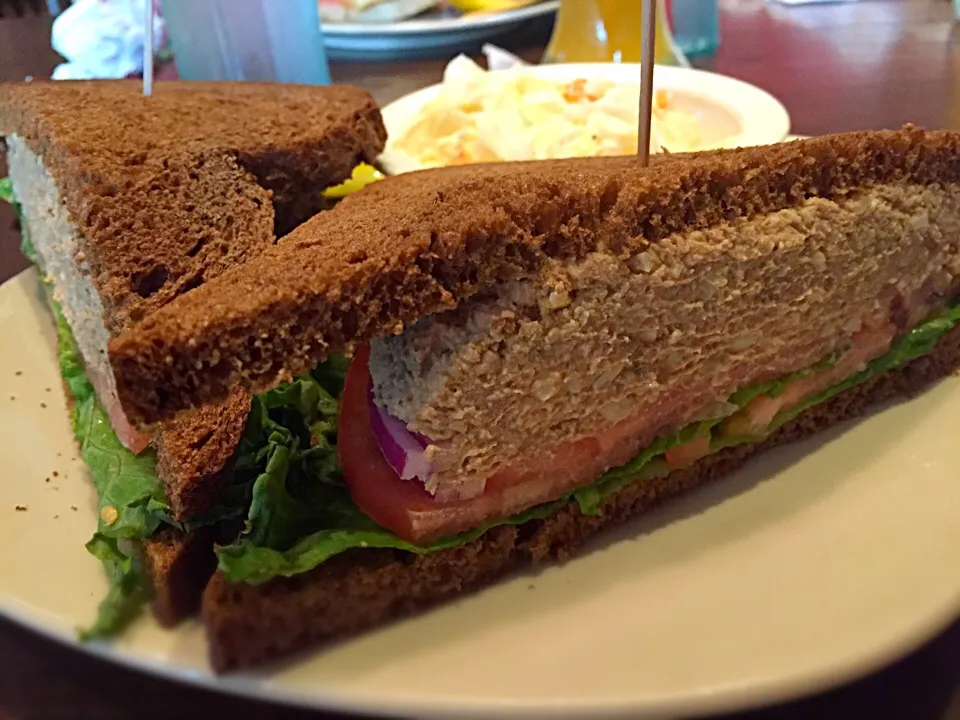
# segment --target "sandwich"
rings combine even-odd
[[[97,630],[116,629],[142,589],[138,577],[152,574],[157,601],[165,594],[162,583],[205,584],[200,602],[212,665],[218,672],[264,663],[312,645],[373,627],[496,581],[513,568],[554,559],[565,560],[589,538],[682,492],[725,475],[762,451],[856,417],[874,403],[920,390],[960,365],[960,133],[859,132],[770,147],[664,157],[641,169],[632,157],[460,166],[379,180],[331,206],[320,192],[382,148],[382,126],[368,98],[329,134],[357,144],[340,172],[328,173],[332,152],[311,152],[326,126],[289,104],[256,127],[242,121],[210,124],[174,144],[152,139],[174,125],[171,106],[90,122],[78,131],[79,106],[135,103],[117,85],[48,88],[68,94],[56,101],[42,90],[0,87],[0,130],[6,136],[29,248],[51,289],[75,426],[101,502],[98,531],[89,547],[105,561],[115,580]],[[169,240],[180,254],[137,241],[143,231],[184,231],[183,218],[202,213],[190,235],[238,248],[251,217],[215,204],[232,191],[274,205],[273,234],[201,275],[181,270],[197,240]],[[84,353],[89,307],[78,303],[56,265],[66,254],[101,299],[106,354]],[[219,163],[235,171],[211,183],[209,193],[172,194],[193,207],[162,206],[171,212],[137,215],[149,197]],[[263,105],[295,103],[286,93],[338,91],[206,87],[212,98],[184,100],[175,106],[224,101],[223,94],[240,93],[264,119]],[[177,515],[168,473],[183,472],[197,489],[201,511]],[[171,270],[148,296],[116,294],[117,275],[132,282],[162,263]],[[105,126],[148,138],[147,157],[103,141]],[[138,248],[140,276],[89,251]],[[95,391],[92,367],[106,368],[114,395]],[[293,184],[283,180],[305,154],[316,160]],[[30,248],[29,237],[45,233],[74,240]],[[290,119],[296,143],[266,138]],[[138,454],[122,445],[142,432],[153,447]],[[137,168],[171,170],[154,186]]]
[[[115,378],[108,360],[108,341],[178,297],[270,248],[285,233],[333,204],[339,195],[373,177],[369,165],[384,147],[385,132],[377,106],[365,91],[349,87],[276,86],[241,83],[158,83],[148,99],[136,81],[0,84],[0,133],[5,139],[10,177],[2,185],[20,214],[24,252],[38,266],[59,329],[61,366],[76,435],[100,500],[99,528],[87,548],[107,565],[112,587],[88,636],[106,635],[119,629],[150,594],[157,619],[170,625],[195,611],[204,585],[215,566],[214,541],[231,535],[230,523],[242,523],[246,502],[243,488],[233,484],[235,460],[251,408],[251,396],[240,388],[221,400],[142,433],[129,422],[117,399]]]
[[[571,556],[586,539],[679,493],[729,473],[758,453],[860,415],[876,402],[917,391],[958,368],[960,355],[960,134],[907,129],[837,135],[767,147],[669,156],[644,169],[631,157],[479,165],[413,173],[375,183],[308,221],[255,257],[176,298],[109,339],[109,356],[122,409],[138,427],[149,428],[229,399],[240,388],[254,397],[240,452],[245,475],[254,476],[243,530],[217,548],[218,569],[203,592],[202,609],[213,666],[220,671],[262,663],[318,642],[360,631],[491,583],[515,567]]]

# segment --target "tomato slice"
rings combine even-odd
[[[626,420],[596,436],[583,438],[540,451],[526,463],[500,471],[488,479],[483,494],[474,498],[440,501],[430,495],[417,480],[401,480],[383,457],[371,427],[368,399],[370,390],[369,349],[365,347],[359,350],[348,372],[340,405],[338,448],[345,481],[352,499],[368,517],[407,541],[420,545],[474,528],[489,520],[504,518],[541,503],[555,500],[571,490],[592,483],[606,470],[626,463],[650,442],[649,429],[661,416],[676,412],[676,403],[666,403],[663,407]]]
[[[583,478],[595,479],[604,469],[600,466],[605,460],[598,441],[591,438],[572,443],[538,458],[536,463],[527,468],[520,468],[489,478],[483,495],[465,500],[439,501],[429,494],[417,480],[401,480],[383,457],[371,426],[368,401],[371,380],[368,366],[369,348],[359,349],[348,371],[339,411],[338,451],[345,481],[352,499],[367,516],[408,542],[420,545],[472,529],[491,519],[502,518],[536,505],[559,497],[575,483],[583,484]]]
[[[371,427],[368,399],[370,390],[369,347],[360,348],[347,374],[340,407],[338,448],[341,464],[350,495],[364,513],[379,524],[411,543],[423,544],[471,529],[491,519],[503,518],[543,502],[551,501],[578,487],[594,482],[605,470],[625,464],[652,440],[652,433],[668,419],[693,410],[674,399],[625,420],[599,434],[538,452],[529,462],[500,471],[488,479],[483,494],[472,499],[440,501],[429,494],[417,480],[401,480],[383,457]],[[895,330],[888,324],[880,323],[857,332],[852,347],[833,368],[796,381],[777,398],[762,396],[725,422],[724,431],[758,432],[766,428],[777,412],[857,371],[866,361],[888,349]],[[688,466],[709,452],[709,438],[700,438],[669,451],[666,458],[672,468]]]
[[[437,503],[419,482],[401,480],[383,457],[371,427],[368,400],[371,379],[368,367],[369,348],[365,346],[358,350],[347,374],[339,412],[338,451],[345,480],[352,499],[366,515],[379,524],[411,543],[424,543],[446,534],[449,529],[463,525],[463,503]]]
[[[888,351],[895,336],[896,328],[889,322],[867,321],[863,328],[852,336],[852,346],[833,367],[797,379],[791,383],[776,397],[761,395],[752,400],[747,407],[729,418],[723,425],[723,432],[732,436],[742,436],[759,435],[765,433],[778,413],[791,408],[808,398],[851,376],[861,369],[871,360]]]
[[[528,461],[496,473],[486,481],[484,492],[478,497],[440,501],[425,491],[420,481],[400,479],[383,457],[371,427],[368,399],[370,390],[369,347],[360,348],[349,370],[340,406],[338,446],[341,464],[350,495],[364,513],[379,524],[411,543],[423,544],[471,529],[489,520],[507,517],[537,504],[553,500],[574,489],[592,483],[608,468],[623,465],[637,454],[671,418],[683,417],[698,409],[689,403],[705,394],[707,388],[691,388],[687,398],[673,398],[626,419],[596,435],[541,450]],[[761,396],[725,422],[721,431],[732,434],[751,434],[764,431],[778,412],[858,371],[868,360],[888,350],[896,329],[884,320],[867,323],[853,338],[853,347],[831,368],[797,380],[776,398]],[[666,460],[673,469],[688,466],[710,452],[709,438],[699,438],[667,452]]]
[[[124,447],[137,456],[149,447],[150,437],[136,429],[127,418],[118,400],[108,409],[108,415],[112,426],[118,438]]]
[[[136,455],[140,454],[149,446],[150,437],[133,426],[128,419],[115,393],[111,388],[107,378],[103,374],[88,371],[88,376],[94,388],[95,393],[107,412],[110,423],[114,431],[122,445]]]
[[[665,459],[671,469],[675,469],[687,467],[709,454],[710,450],[710,436],[705,436],[696,438],[690,442],[668,449],[665,453]]]

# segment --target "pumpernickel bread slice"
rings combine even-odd
[[[153,593],[151,604],[152,612],[158,623],[165,627],[172,627],[184,620],[195,615],[201,604],[202,591],[216,566],[216,559],[213,551],[214,535],[211,527],[186,534],[172,527],[167,527],[158,531],[154,536],[140,544],[140,557]]]
[[[551,259],[576,259],[594,251],[618,256],[633,255],[675,233],[690,232],[799,205],[813,197],[834,199],[875,184],[909,183],[919,186],[960,181],[960,134],[906,128],[897,132],[850,133],[773,146],[676,157],[644,170],[631,158],[599,158],[465,167],[410,174],[376,184],[307,223],[254,260],[181,297],[111,341],[110,354],[123,406],[133,421],[148,426],[196,405],[220,401],[238,384],[258,393],[291,374],[307,371],[329,354],[378,336],[401,332],[405,325],[512,279],[532,276]]]
[[[806,411],[760,444],[732,446],[664,478],[630,484],[606,501],[599,516],[582,515],[576,501],[552,516],[520,525],[494,528],[468,545],[423,556],[397,551],[366,549],[350,550],[307,574],[257,585],[232,584],[216,572],[203,594],[202,612],[208,637],[211,665],[221,672],[268,662],[322,641],[353,634],[418,611],[449,598],[488,585],[514,569],[548,560],[565,560],[593,535],[632,519],[673,496],[729,474],[757,454],[783,444],[806,438],[835,424],[861,416],[875,403],[916,393],[960,367],[960,327],[942,337],[933,352],[893,372],[880,375]]]
[[[241,388],[237,388],[223,404],[204,406],[180,418],[163,424],[153,441],[157,454],[157,473],[164,482],[166,496],[174,519],[181,521],[192,519],[213,505],[229,477],[237,447],[244,431],[251,406],[251,396]]]

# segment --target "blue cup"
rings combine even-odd
[[[329,66],[324,47],[317,0],[162,0],[162,10],[179,76],[188,80],[235,80],[323,85],[330,84]]]
[[[675,42],[687,58],[714,54],[720,43],[718,0],[672,0],[672,30]]]

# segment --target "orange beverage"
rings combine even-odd
[[[653,1],[658,2],[657,11],[655,47],[655,61],[660,64],[677,65],[682,63],[680,51],[675,46],[669,28],[663,0],[561,0],[552,36],[544,57],[544,62],[639,62],[641,58],[642,12],[644,2]]]

